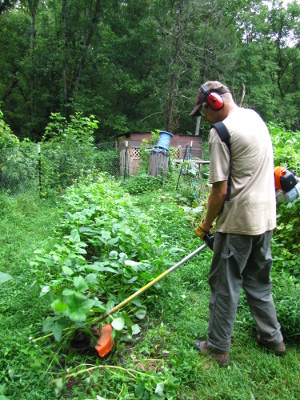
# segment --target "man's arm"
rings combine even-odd
[[[206,231],[208,232],[214,220],[222,210],[226,198],[227,190],[227,180],[225,181],[217,182],[213,184],[208,200],[207,210],[206,215],[203,221],[203,225]]]

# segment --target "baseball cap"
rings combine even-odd
[[[230,90],[224,85],[221,82],[217,81],[209,81],[204,84],[206,88],[207,88],[209,92],[215,92],[221,95],[226,93],[230,93]],[[202,91],[201,86],[198,91],[196,101],[196,105],[190,114],[190,116],[196,116],[194,117],[200,116],[200,111],[199,111],[201,107],[203,102],[205,102],[207,98],[207,94]]]

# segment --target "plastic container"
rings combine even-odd
[[[170,142],[170,141],[173,136],[173,134],[165,131],[161,131],[160,134],[160,136],[157,145],[154,147],[162,148],[166,150],[168,150],[168,149]]]

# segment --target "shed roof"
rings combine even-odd
[[[140,132],[134,131],[129,131],[131,132],[122,133],[118,133],[113,136],[115,138],[122,137],[120,136],[125,136],[128,138],[132,135],[141,135],[141,136],[150,134],[151,136],[151,131]],[[172,133],[173,136],[196,137],[194,138],[202,137],[199,135],[189,135],[181,133]]]

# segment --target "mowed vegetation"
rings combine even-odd
[[[221,369],[216,362],[200,355],[193,347],[194,338],[205,338],[208,322],[209,287],[207,281],[212,252],[206,249],[106,320],[113,324],[116,343],[112,351],[106,358],[100,358],[94,349],[96,338],[90,330],[104,313],[201,245],[193,229],[204,211],[208,191],[204,189],[196,202],[176,190],[176,173],[171,170],[166,181],[155,180],[142,174],[124,181],[117,181],[106,172],[83,178],[66,190],[62,196],[40,199],[37,192],[28,192],[11,196],[1,192],[1,250],[0,271],[11,275],[12,279],[1,285],[1,375],[0,399],[202,399],[298,399],[300,394],[299,373],[299,259],[298,255],[299,201],[278,206],[278,226],[273,239],[273,293],[287,346],[287,357],[280,358],[258,347],[255,337],[255,326],[243,295],[240,300],[232,343],[229,368]],[[271,127],[276,164],[286,158],[291,169],[298,166],[299,134],[285,131],[279,127]],[[70,344],[79,329],[91,336],[91,344],[80,353]]]

